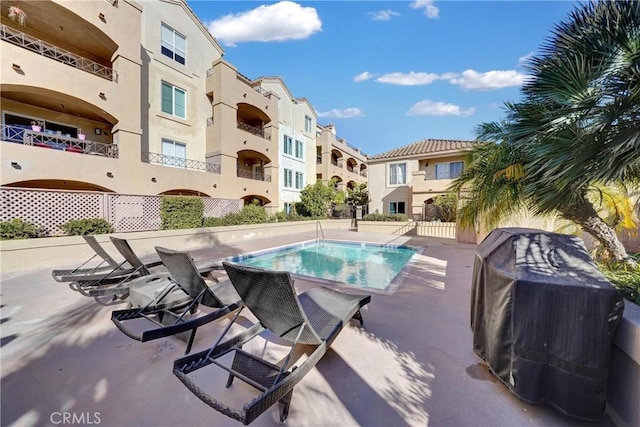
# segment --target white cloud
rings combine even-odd
[[[439,10],[434,4],[434,0],[417,0],[411,3],[410,7],[414,9],[424,9],[424,13],[428,18],[433,19],[437,19],[439,15]]]
[[[534,52],[532,51],[530,52],[524,56],[520,57],[518,60],[518,65],[520,66],[524,65],[534,56]]]
[[[380,11],[371,12],[366,15],[370,16],[372,20],[381,21],[386,21],[390,20],[395,16],[399,16],[401,15],[397,12],[390,10],[378,10]]]
[[[210,32],[221,42],[229,46],[234,46],[239,42],[257,41],[263,42],[305,39],[322,30],[322,23],[314,7],[305,7],[290,1],[282,1],[277,3],[268,5],[262,5],[254,9],[242,13],[226,15],[221,18],[211,22],[207,25]]]
[[[361,109],[353,107],[352,108],[340,109],[333,109],[326,112],[317,112],[318,117],[335,118],[350,118],[363,117],[364,113]]]
[[[443,116],[458,116],[467,117],[475,112],[475,108],[471,107],[463,110],[460,106],[454,104],[428,100],[423,100],[413,105],[407,113],[407,115]]]
[[[375,80],[381,83],[410,86],[419,85],[427,85],[440,78],[439,74],[430,73],[414,72],[412,71],[408,74],[397,72],[385,74]]]
[[[353,80],[355,82],[360,82],[368,80],[372,78],[373,78],[373,74],[372,74],[367,71],[365,71],[355,76]]]
[[[474,70],[470,69],[457,76],[450,79],[450,83],[458,85],[464,89],[475,90],[489,90],[522,85],[527,76],[515,70],[495,71],[489,71],[484,73],[480,73]]]

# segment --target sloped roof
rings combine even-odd
[[[448,152],[452,151],[465,150],[471,148],[477,141],[459,140],[429,139],[425,139],[414,143],[379,154],[368,157],[368,160],[390,159],[391,158],[406,157],[422,155],[443,152]]]

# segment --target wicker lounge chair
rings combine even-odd
[[[216,279],[211,283],[207,283],[197,268],[188,252],[176,251],[160,247],[155,248],[168,272],[148,276],[136,279],[130,283],[129,303],[137,308],[112,311],[112,321],[123,333],[133,339],[143,342],[191,331],[185,354],[189,353],[198,327],[215,320],[235,310],[241,305],[240,298],[229,281],[221,283]],[[126,326],[125,322],[143,318],[149,320],[153,326],[142,331],[137,331]],[[216,309],[214,311],[196,316],[191,316],[197,312],[199,304]]]
[[[166,268],[163,267],[160,259],[145,263],[138,257],[129,244],[127,240],[111,236],[110,239],[118,251],[123,257],[126,263],[133,268],[126,274],[117,274],[117,271],[107,274],[98,280],[79,280],[77,284],[78,290],[83,294],[89,296],[99,296],[112,295],[115,297],[126,298],[129,294],[129,287],[132,280],[140,277],[144,277],[156,274],[166,273]],[[214,260],[197,264],[197,269],[202,275],[207,275],[211,270],[223,268],[220,262]],[[163,277],[163,275],[145,278],[149,283]],[[118,276],[114,280],[114,275]]]
[[[94,235],[86,235],[82,236],[88,245],[94,250],[95,254],[80,265],[74,269],[57,269],[52,271],[53,279],[59,282],[96,281],[101,279],[108,280],[107,276],[114,281],[118,280],[133,272],[134,268],[130,266],[126,266],[126,261],[119,262],[112,258],[97,241]],[[96,265],[95,261],[100,261]]]
[[[360,309],[370,302],[370,295],[355,295],[339,292],[323,287],[318,287],[297,295],[289,272],[273,271],[223,262],[230,279],[245,304],[236,314],[234,321],[246,305],[260,321],[242,333],[222,342],[225,335],[233,323],[229,324],[221,336],[212,348],[179,359],[174,362],[174,374],[202,401],[218,411],[247,425],[278,401],[281,405],[280,422],[286,421],[294,386],[318,363],[346,323],[352,318],[363,322]],[[189,374],[213,363],[229,372],[227,387],[231,386],[234,378],[238,378],[261,391],[259,395],[239,409],[229,407],[202,390]],[[266,330],[294,344],[280,367],[241,349],[244,344]],[[288,367],[290,358],[297,344],[305,344],[318,346],[298,367]],[[226,366],[216,359],[234,351],[232,367]]]

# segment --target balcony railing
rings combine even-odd
[[[456,172],[445,171],[443,172],[438,172],[437,174],[429,173],[425,173],[425,177],[424,180],[437,180],[450,179],[454,179],[460,176],[461,172],[462,171]]]
[[[271,140],[271,136],[268,134],[264,132],[264,130],[257,127],[252,126],[242,122],[237,122],[237,126],[239,130],[240,129],[250,133],[268,140]]]
[[[254,86],[254,83],[247,77],[240,73],[237,73],[237,79],[241,81],[252,88],[259,93],[268,98],[272,97],[271,96],[270,93],[259,86]]]
[[[111,81],[117,81],[117,73],[111,68],[90,60],[32,36],[14,29],[3,24],[0,24],[0,39],[21,47],[54,60],[95,75]]]
[[[150,152],[143,152],[143,161],[150,163],[159,164],[178,168],[202,171],[220,174],[220,165],[216,164],[193,160],[156,153]]]
[[[114,144],[85,140],[63,135],[35,131],[22,126],[12,125],[2,125],[2,140],[15,143],[76,153],[96,155],[113,158],[118,158],[118,146]]]
[[[271,182],[271,176],[265,174],[261,172],[257,172],[241,169],[237,169],[237,176],[239,177],[256,180],[261,181]]]

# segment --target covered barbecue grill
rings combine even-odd
[[[599,270],[585,248],[583,241],[579,237],[523,228],[501,228],[491,232],[477,248],[474,266],[471,301],[471,326],[473,334],[473,349],[488,365],[491,371],[520,399],[529,403],[545,403],[565,414],[585,420],[597,420],[604,414],[609,360],[613,336],[623,311],[623,298]]]

